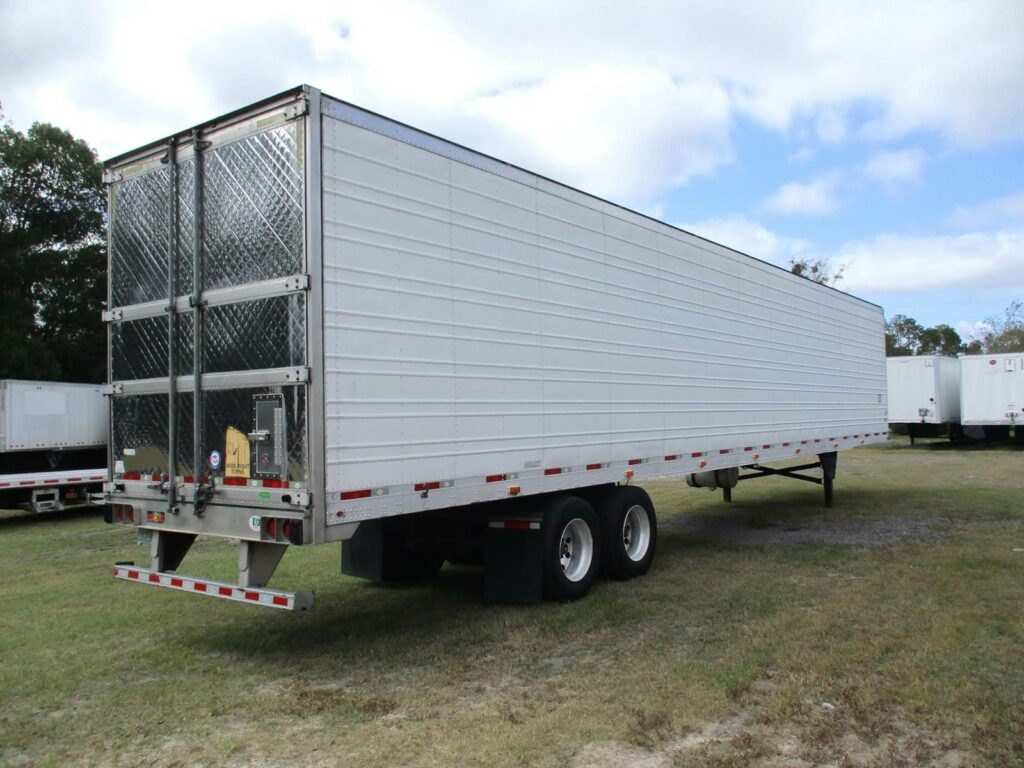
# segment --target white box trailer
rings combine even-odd
[[[112,520],[151,533],[150,567],[116,566],[119,578],[274,607],[307,607],[312,596],[265,587],[286,547],[343,540],[343,571],[386,581],[430,573],[444,560],[485,561],[488,596],[528,600],[582,596],[600,568],[620,578],[643,573],[654,554],[657,525],[649,498],[631,482],[662,475],[688,476],[695,485],[732,487],[744,466],[750,476],[813,469],[830,496],[837,451],[886,439],[883,322],[881,308],[660,222],[302,86],[107,162],[110,239],[110,384],[114,478],[107,488]],[[240,539],[239,584],[222,584],[174,574],[197,533]],[[766,468],[764,462],[808,458],[791,471]]]
[[[0,507],[25,506],[35,511],[53,510],[89,502],[91,493],[100,491],[102,482],[108,478],[105,467],[108,426],[108,405],[103,395],[103,385],[15,380],[0,380]]]
[[[1010,353],[1008,354],[968,355],[960,356],[961,370],[961,417],[964,425],[1016,427],[1024,420],[1024,353]]]
[[[888,419],[890,425],[898,424],[907,426],[912,445],[916,437],[937,436],[944,430],[951,429],[951,437],[959,435],[960,413],[960,364],[958,358],[937,355],[887,357]]]
[[[15,380],[0,380],[0,454],[29,451],[62,451],[105,446],[107,441],[107,404],[103,396],[103,385]]]

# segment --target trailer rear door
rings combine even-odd
[[[174,499],[183,518],[194,518],[218,506],[295,506],[294,490],[308,488],[310,464],[307,436],[309,295],[305,93],[300,92],[146,149],[108,167],[110,251],[109,319],[112,460],[117,482],[127,496]],[[236,527],[220,524],[177,526],[228,533]]]

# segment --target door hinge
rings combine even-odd
[[[285,119],[288,120],[307,115],[309,111],[309,101],[303,98],[302,100],[287,108],[284,113]]]
[[[308,274],[303,273],[286,278],[284,284],[284,290],[289,292],[296,291],[304,291],[309,290],[310,279]]]
[[[297,507],[308,508],[311,504],[311,494],[307,491],[298,491],[291,493],[290,504]]]
[[[112,383],[102,385],[102,395],[108,396],[119,395],[123,393],[123,385],[120,383]]]
[[[122,320],[123,314],[122,309],[115,309],[111,310],[105,310],[101,312],[101,318],[102,322],[107,323],[114,322]]]

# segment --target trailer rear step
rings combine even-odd
[[[140,567],[130,564],[119,563],[114,566],[113,575],[118,579],[240,602],[248,604],[293,611],[305,610],[311,608],[314,602],[314,594],[310,591],[303,591],[292,593],[266,588],[247,587],[168,572],[162,572]]]

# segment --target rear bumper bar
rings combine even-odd
[[[244,587],[228,583],[209,580],[174,573],[162,572],[126,564],[116,564],[113,570],[114,577],[120,579],[153,586],[158,586],[190,593],[231,600],[247,604],[293,611],[310,609],[314,602],[313,592],[306,591],[291,593],[265,588]]]

